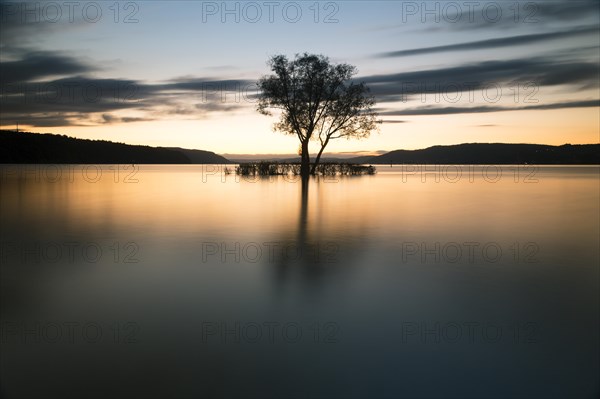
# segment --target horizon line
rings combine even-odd
[[[372,150],[344,152],[324,152],[323,156],[341,155],[358,157],[365,156],[379,156],[396,151],[414,151],[425,150],[434,147],[445,147],[472,144],[496,144],[529,145],[542,145],[556,147],[567,145],[600,145],[600,139],[598,142],[574,144],[566,142],[562,144],[532,143],[533,142],[467,142],[448,144],[434,144],[426,147],[418,148],[398,148],[387,150]],[[24,133],[46,135],[66,136],[66,137],[78,140],[103,141],[132,146],[145,146],[153,148],[178,148],[188,150],[194,150],[212,152],[216,154],[227,158],[239,156],[254,157],[268,156],[273,157],[288,157],[292,158],[301,156],[293,153],[239,153],[217,152],[206,149],[174,146],[157,146],[146,144],[131,144],[127,143],[102,139],[82,138],[71,136],[67,134],[52,133],[36,132],[30,131],[0,128],[0,132]]]

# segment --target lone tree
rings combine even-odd
[[[346,64],[332,64],[326,56],[303,53],[290,62],[285,55],[275,55],[267,62],[274,74],[262,77],[258,83],[260,94],[257,110],[264,115],[272,115],[273,110],[280,111],[280,121],[274,124],[274,130],[297,136],[300,142],[301,168],[301,176],[306,177],[315,173],[324,149],[331,140],[341,138],[367,138],[371,131],[377,129],[376,115],[372,108],[376,102],[365,84],[350,81],[357,71],[354,66]],[[319,142],[320,148],[311,169],[308,145],[311,140]]]

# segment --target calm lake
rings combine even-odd
[[[440,397],[483,398],[533,397],[546,398],[589,398],[598,393],[599,358],[600,168],[596,166],[378,166],[376,176],[315,178],[305,187],[293,177],[251,178],[225,174],[222,165],[165,166],[149,165],[3,165],[1,171],[1,397],[106,398],[205,398],[222,397],[261,398],[436,398]]]

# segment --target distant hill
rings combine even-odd
[[[213,152],[173,147],[154,147],[138,145],[130,145],[100,140],[79,139],[62,135],[18,132],[7,130],[0,130],[0,163],[57,163],[90,164],[228,164],[233,162]],[[344,162],[370,164],[551,164],[600,164],[600,144],[573,145],[567,144],[558,146],[531,144],[472,143],[446,146],[435,146],[419,150],[397,150],[378,156],[363,156],[351,158],[324,158],[321,162]],[[300,157],[286,158],[278,160],[278,162],[300,162]]]
[[[516,164],[600,164],[600,144],[573,145],[567,144],[558,146],[531,144],[472,143],[446,146],[435,146],[419,150],[396,150],[379,156],[369,157],[360,157],[347,160],[351,162],[379,164]]]
[[[190,160],[192,164],[229,164],[234,162],[229,160],[224,157],[209,151],[191,149],[187,149],[176,147],[166,147],[166,149],[182,153]]]
[[[227,159],[211,152],[206,151],[144,146],[140,145],[130,145],[101,140],[78,139],[62,135],[30,133],[2,130],[0,134],[0,163],[39,163],[94,164],[125,164],[129,163],[144,164],[230,163]]]
[[[233,163],[248,163],[265,161],[269,162],[286,163],[301,163],[301,157],[285,157],[267,156],[262,158],[259,157],[252,159],[245,158],[243,159],[230,158]],[[347,158],[326,157],[328,158],[321,158],[319,162],[348,162]],[[314,155],[311,155],[311,162],[315,161],[314,160]]]
[[[361,164],[372,163],[376,163],[371,161],[379,157],[377,156],[360,156],[358,157],[354,157],[345,159],[342,161],[347,162]]]

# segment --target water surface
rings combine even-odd
[[[6,397],[157,397],[199,398],[204,397],[387,397],[392,398],[591,397],[598,392],[600,186],[599,167],[527,166],[379,166],[375,176],[312,179],[305,188],[292,177],[244,178],[224,174],[221,166],[130,166],[6,165],[1,168],[1,242],[2,394]]]

